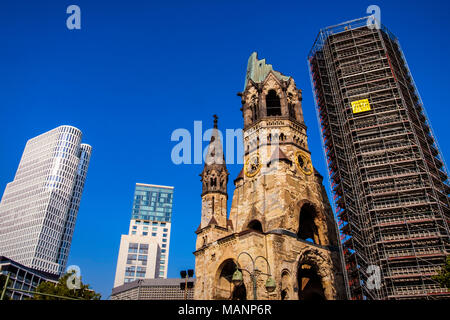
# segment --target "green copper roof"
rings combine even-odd
[[[244,91],[246,87],[249,79],[251,79],[257,83],[264,81],[264,80],[270,71],[273,71],[277,78],[281,80],[288,80],[290,77],[282,75],[280,72],[273,70],[272,64],[266,64],[266,59],[258,60],[257,52],[253,52],[249,58],[248,61],[246,77],[244,87]]]

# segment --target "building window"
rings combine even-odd
[[[162,239],[163,242],[167,242],[167,239]]]
[[[163,232],[167,232],[168,230],[169,229],[165,228],[164,227]]]
[[[164,232],[163,237],[167,237],[167,234],[165,233]]]
[[[166,244],[162,244],[162,248],[166,248]]]
[[[132,235],[136,235],[136,231],[132,231]]]
[[[157,234],[156,233],[152,233],[152,236],[156,236]]]
[[[144,236],[148,235],[148,232],[143,232],[142,235]]]
[[[136,276],[139,277],[145,277],[146,269],[145,267],[137,267],[137,269]]]
[[[139,249],[139,253],[142,254],[148,254],[148,244],[141,244]]]
[[[267,116],[281,116],[281,108],[280,99],[277,94],[275,90],[270,90],[266,96],[266,100]]]
[[[139,255],[139,258],[138,259],[141,263],[141,265],[147,265],[147,256],[145,255]]]
[[[135,262],[137,257],[135,254],[128,254],[127,259],[127,264],[131,264]]]
[[[131,243],[129,244],[129,248],[128,252],[131,253],[137,253],[138,245],[138,243]]]

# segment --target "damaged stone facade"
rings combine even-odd
[[[255,260],[255,267],[260,273],[256,282],[257,299],[266,300],[322,300],[345,299],[345,291],[337,229],[332,210],[322,182],[323,178],[312,166],[301,105],[302,93],[296,86],[294,80],[274,70],[254,53],[249,60],[244,92],[238,94],[241,98],[244,123],[244,167],[234,182],[235,187],[230,212],[227,216],[227,191],[228,173],[223,155],[223,148],[217,132],[217,117],[208,151],[209,158],[201,175],[202,186],[202,207],[201,222],[196,232],[197,238],[195,256],[196,282],[194,299],[254,299],[253,281],[246,270],[253,272],[253,265],[249,255]],[[230,280],[237,268],[243,272],[243,283],[237,286]],[[268,274],[275,280],[276,288],[270,292],[265,286]]]

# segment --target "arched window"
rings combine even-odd
[[[266,96],[266,100],[267,116],[281,116],[281,108],[280,99],[277,94],[275,90],[270,90]]]
[[[288,105],[289,115],[291,117],[295,119],[296,118],[295,111],[295,106],[292,102],[294,98],[292,93],[288,93],[288,101],[290,101]]]
[[[232,283],[232,276],[237,269],[236,263],[231,259],[226,259],[221,265],[218,270],[218,277],[215,289],[215,298],[220,300],[224,299],[229,300],[246,300],[246,289],[243,283],[237,286]]]
[[[291,295],[290,297],[291,289],[291,281],[289,273],[286,270],[282,272],[281,279],[280,296],[281,300],[285,300],[292,299]]]
[[[256,231],[263,232],[263,230],[261,222],[257,220],[252,220],[248,225],[248,229],[254,230]]]
[[[300,264],[297,275],[298,287],[298,296],[299,300],[305,300],[314,301],[312,300],[321,301],[326,300],[321,280],[317,272],[317,269],[307,264]]]
[[[317,214],[313,206],[307,203],[302,206],[300,213],[298,233],[297,234],[298,238],[317,244],[321,244],[319,242],[318,229],[316,225],[314,220]]]
[[[258,115],[257,108],[255,105],[252,109],[252,113],[253,121],[256,121],[258,119]]]

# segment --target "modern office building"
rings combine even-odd
[[[39,271],[25,266],[5,257],[0,256],[0,274],[7,276],[9,274],[9,287],[14,289],[12,290],[7,290],[4,294],[13,300],[21,300],[32,297],[32,294],[13,290],[15,289],[27,291],[35,291],[39,283],[47,281],[57,283],[59,277],[54,274]],[[4,288],[0,288],[1,291]]]
[[[80,130],[71,126],[61,126],[27,141],[14,181],[7,184],[0,205],[0,256],[4,256],[30,268],[58,275],[62,274],[65,270],[80,202],[91,154],[91,146],[81,143],[82,135]]]
[[[366,17],[330,27],[321,30],[308,57],[317,113],[321,128],[323,143],[340,231],[347,274],[348,294],[353,299],[420,299],[450,298],[450,292],[432,279],[443,264],[450,250],[448,224],[450,220],[448,174],[429,121],[398,40],[393,34],[370,17]],[[381,281],[376,280],[379,271]]]
[[[185,287],[184,291],[180,286],[186,281],[182,279],[170,278],[168,279],[150,279],[136,280],[132,282],[126,283],[118,287],[112,289],[111,300],[184,300],[182,299],[190,300],[194,300],[194,292],[193,288]],[[189,282],[195,283],[195,279],[190,279]]]
[[[168,267],[171,223],[173,194],[174,188],[169,186],[165,186],[136,183],[132,213],[128,235],[122,235],[116,269],[114,288],[137,279],[167,278],[167,271]]]

